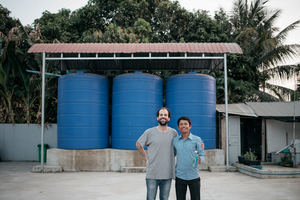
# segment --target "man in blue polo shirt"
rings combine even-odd
[[[189,187],[191,198],[191,200],[200,200],[200,185],[199,168],[199,164],[204,161],[204,156],[203,143],[201,138],[190,133],[191,125],[191,121],[188,117],[184,116],[178,119],[177,123],[178,129],[182,134],[173,139],[174,152],[177,157],[176,170],[176,177],[175,182],[176,196],[177,200],[185,200],[186,196],[187,186]]]

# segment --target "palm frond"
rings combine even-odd
[[[0,37],[5,40],[6,44],[8,42],[8,38],[4,33],[0,31]]]
[[[268,68],[272,66],[276,66],[277,64],[277,63],[286,61],[286,59],[293,58],[296,54],[297,56],[297,49],[300,48],[300,45],[281,45],[271,49],[267,49],[267,50],[258,60],[256,64],[258,65],[261,64]]]
[[[257,22],[260,23],[261,21],[262,20],[257,20],[256,18],[261,16],[264,12],[265,7],[264,4],[265,4],[269,1],[255,0],[257,1],[252,2],[250,6],[248,19],[251,25],[254,26],[259,24],[256,24]]]
[[[294,90],[284,87],[268,83],[267,84],[266,82],[265,87],[273,92],[279,99],[283,101],[285,99],[284,97],[290,96],[293,92],[294,94]]]
[[[275,39],[281,42],[283,42],[283,40],[285,40],[288,34],[288,32],[291,32],[289,31],[296,29],[300,22],[300,20],[298,20],[293,23],[289,25],[281,31],[275,36]]]
[[[261,22],[263,22],[262,24],[264,29],[270,30],[273,31],[277,31],[278,28],[273,27],[273,25],[275,21],[280,15],[282,11],[281,10],[277,10],[267,19],[265,19]]]
[[[280,99],[268,93],[258,90],[257,90],[255,94],[253,95],[253,99],[251,99],[252,101],[263,102],[276,102],[280,101]]]
[[[264,72],[265,72],[271,76],[272,77],[279,76],[280,78],[287,77],[285,78],[289,78],[294,74],[292,73],[296,70],[294,70],[296,66],[297,65],[283,65],[279,66],[271,68],[264,70]]]

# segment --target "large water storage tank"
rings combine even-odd
[[[166,94],[166,103],[167,107],[171,110],[171,120],[169,124],[172,127],[177,128],[177,122],[178,118],[182,116],[186,116],[190,118],[192,123],[192,127],[191,132],[195,135],[200,136],[204,142],[206,149],[211,149],[216,148],[216,83],[215,79],[211,76],[193,73],[188,74],[176,75],[167,79]]]
[[[85,74],[82,72],[65,75],[59,78],[58,87],[58,148],[67,149],[91,149],[106,148],[108,145],[108,82],[106,78],[98,75],[90,74]]]
[[[113,83],[112,125],[112,148],[121,149],[127,149],[129,150],[136,149],[136,141],[145,130],[156,125],[157,125],[156,116],[156,111],[162,106],[163,98],[163,87],[161,78],[157,76],[148,74],[136,72],[136,73],[120,75],[114,78]]]

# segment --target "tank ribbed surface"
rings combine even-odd
[[[140,73],[134,73],[130,74],[126,74],[115,77],[113,81],[113,91],[112,114],[112,148],[134,150],[136,149],[136,141],[145,130],[156,125],[157,125],[156,116],[156,111],[162,106],[163,98],[163,90],[162,81],[160,77],[148,74]]]
[[[191,132],[195,135],[197,135],[201,137],[205,144],[205,149],[212,149],[216,148],[216,80],[211,76],[193,73],[191,74],[176,75],[167,79],[166,94],[166,105],[171,111],[171,120],[168,124],[172,127],[177,128],[177,122],[178,118],[182,116],[186,116],[190,118],[192,123],[192,127]]]
[[[58,87],[58,148],[67,149],[93,149],[106,148],[108,144],[108,82],[106,78],[98,75],[79,73],[75,73],[62,76],[59,78]]]

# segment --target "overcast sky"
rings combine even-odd
[[[45,10],[55,13],[62,8],[67,8],[73,11],[85,5],[89,0],[0,0],[0,4],[9,9],[12,17],[19,18],[23,25],[32,24],[35,19],[40,18]],[[278,8],[282,10],[280,17],[276,24],[281,29],[295,21],[300,19],[300,0],[269,0],[268,7],[269,9],[273,10]],[[215,11],[222,7],[225,11],[230,12],[232,8],[233,4],[233,0],[179,0],[180,4],[188,10],[192,11],[196,9],[201,9],[210,11],[212,17]],[[286,44],[300,44],[300,27],[290,33],[286,41]]]

